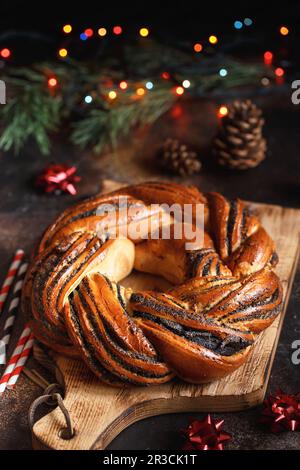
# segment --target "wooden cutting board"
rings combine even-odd
[[[283,284],[284,296],[282,314],[258,339],[247,362],[238,370],[221,380],[199,386],[176,381],[164,385],[139,388],[134,387],[117,389],[103,384],[91,374],[81,362],[57,356],[54,359],[64,378],[65,384],[65,405],[69,412],[75,429],[75,436],[69,440],[65,440],[60,437],[60,430],[65,427],[63,415],[58,408],[38,421],[33,428],[33,448],[70,449],[103,449],[123,430],[132,423],[147,417],[166,413],[200,411],[230,411],[241,410],[261,403],[264,398],[276,349],[288,302],[298,257],[299,246],[300,210],[265,204],[249,204],[258,212],[260,219],[275,241],[280,260],[277,272]],[[105,192],[116,188],[116,182],[106,182]]]

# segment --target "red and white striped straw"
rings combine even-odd
[[[29,337],[26,343],[25,342],[24,348],[16,364],[14,369],[11,374],[7,384],[7,388],[9,389],[13,389],[14,388],[17,381],[30,354],[33,345],[34,339],[33,332]]]
[[[24,348],[32,333],[30,328],[27,324],[23,330],[20,336],[16,346],[9,361],[0,381],[0,394],[4,392],[11,375],[15,368]]]
[[[16,281],[14,285],[13,292],[13,297],[10,302],[8,309],[8,316],[6,320],[3,328],[2,337],[0,341],[0,364],[5,364],[6,360],[5,361],[6,350],[9,345],[10,339],[13,331],[14,323],[18,313],[19,309],[19,304],[21,293],[23,283],[26,272],[28,265],[27,263],[22,263],[19,268],[17,274]],[[4,348],[1,348],[1,340],[4,344]]]
[[[0,290],[0,315],[2,311],[4,306],[4,304],[6,299],[13,281],[18,269],[24,255],[24,251],[20,249],[18,249],[15,254],[12,262],[8,270],[8,272],[6,276],[2,286]]]

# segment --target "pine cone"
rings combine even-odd
[[[242,170],[256,167],[265,158],[266,150],[266,141],[262,135],[262,130],[264,123],[262,116],[262,111],[253,103],[249,100],[241,101],[237,100],[228,106],[228,114],[221,119],[221,127],[214,143],[214,152],[217,157],[220,164],[229,168]]]
[[[169,170],[182,176],[187,175],[191,175],[199,172],[202,165],[198,158],[197,153],[188,148],[185,144],[181,143],[176,139],[168,138],[164,143],[160,155],[162,160],[162,164],[164,168]]]

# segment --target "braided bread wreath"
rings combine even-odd
[[[126,384],[145,385],[162,384],[177,376],[188,382],[201,383],[220,378],[232,372],[244,363],[258,334],[272,323],[280,311],[282,299],[282,289],[279,279],[272,269],[278,262],[273,241],[242,200],[229,201],[218,193],[201,194],[195,187],[186,187],[171,183],[150,182],[123,188],[106,195],[98,195],[66,210],[46,231],[26,276],[22,297],[23,310],[31,317],[31,324],[36,338],[54,350],[67,356],[81,358],[102,381],[118,386]],[[186,251],[184,240],[149,239],[132,241],[127,238],[104,238],[95,233],[100,216],[95,211],[105,203],[117,205],[120,195],[128,197],[128,204],[142,204],[138,219],[124,222],[138,223],[143,219],[157,220],[159,212],[150,208],[150,204],[205,204],[205,231],[203,245],[194,251]],[[133,292],[117,283],[134,269],[163,277],[173,285],[167,292],[145,291]]]

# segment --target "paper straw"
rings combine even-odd
[[[23,350],[7,383],[7,388],[9,389],[13,389],[17,381],[30,354],[33,345],[34,339],[34,338],[33,334],[31,334],[24,346]]]
[[[4,304],[15,276],[20,265],[23,257],[24,255],[24,251],[20,249],[19,248],[16,252],[12,262],[9,268],[6,276],[2,286],[0,290],[0,315],[2,311],[4,306]]]
[[[30,328],[27,324],[23,330],[20,336],[16,346],[3,374],[1,379],[0,382],[0,394],[4,392],[12,372],[14,371],[16,364],[18,361],[21,355],[25,345],[29,338],[32,333]]]
[[[0,364],[5,364],[5,353],[9,344],[16,316],[17,316],[22,286],[27,269],[28,265],[26,262],[20,265],[17,275],[16,283],[15,283],[13,291],[13,297],[10,303],[8,310],[8,316],[5,322],[1,340],[5,344],[4,357],[0,347]]]

